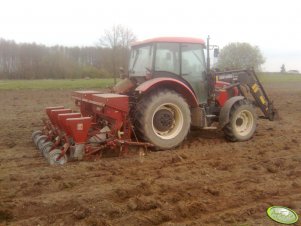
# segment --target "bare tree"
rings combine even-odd
[[[128,56],[130,44],[136,40],[136,37],[132,30],[124,26],[119,24],[120,25],[114,25],[111,29],[107,30],[104,31],[104,35],[100,38],[100,44],[102,47],[106,47],[112,49],[112,53],[111,56],[114,80],[115,84],[116,82],[117,67],[122,65],[125,69],[127,66],[128,60]],[[122,64],[120,65],[117,64]]]
[[[110,48],[119,47],[129,48],[130,44],[136,40],[136,37],[132,30],[124,26],[119,24],[120,25],[114,25],[111,29],[107,29],[104,31],[104,35],[100,38],[100,44],[102,47],[106,47]]]

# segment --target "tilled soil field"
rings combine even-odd
[[[267,90],[279,111],[282,118],[278,121],[258,120],[258,127],[254,138],[247,142],[237,143],[226,142],[220,130],[192,131],[181,147],[171,151],[148,152],[143,155],[134,152],[124,157],[107,157],[95,161],[71,162],[63,166],[55,167],[49,166],[36,150],[31,140],[31,132],[42,127],[41,119],[44,115],[44,106],[63,105],[74,108],[70,96],[71,90],[41,91],[34,90],[0,91],[0,225],[127,225],[131,226],[140,225],[242,225],[277,225],[266,216],[266,209],[272,205],[282,205],[292,208],[300,215],[301,211],[301,84],[288,84],[266,85]]]

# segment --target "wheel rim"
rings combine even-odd
[[[253,114],[249,111],[245,110],[242,110],[237,116],[235,120],[235,129],[240,136],[245,136],[249,134],[252,131],[254,120]]]
[[[167,139],[165,140],[171,139],[177,136],[180,132],[183,127],[184,121],[183,113],[177,105],[170,103],[165,103],[156,108],[153,115],[152,120],[152,128],[155,134],[162,139]]]

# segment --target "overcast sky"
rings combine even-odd
[[[295,0],[278,1],[256,0],[183,0],[179,1],[157,0],[135,0],[75,0],[71,1],[63,0],[0,0],[0,37],[18,42],[34,42],[47,45],[87,46],[95,45],[105,29],[109,28],[116,24],[121,24],[131,28],[140,40],[160,36],[188,36],[205,38],[210,34],[212,43],[216,44],[222,47],[231,42],[247,42],[260,48],[266,59],[263,69],[267,71],[279,71],[282,64],[285,64],[287,70],[294,69],[301,71],[301,1]]]

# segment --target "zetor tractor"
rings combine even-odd
[[[113,87],[110,93],[104,93],[97,91],[75,91],[72,96],[81,112],[74,112],[61,106],[49,107],[45,109],[50,120],[44,120],[45,126],[42,131],[37,131],[33,133],[32,137],[38,148],[51,164],[63,164],[69,160],[78,160],[91,157],[103,151],[118,148],[122,152],[126,152],[129,146],[153,147],[155,149],[171,149],[180,145],[187,135],[192,127],[201,129],[216,128],[212,125],[218,125],[224,132],[226,139],[232,141],[246,141],[252,137],[256,129],[257,117],[255,111],[255,105],[262,111],[262,118],[273,120],[276,112],[254,70],[236,70],[220,72],[210,70],[209,46],[209,37],[206,45],[203,39],[170,37],[171,38],[156,38],[134,43],[131,49],[129,71],[122,75],[123,79]],[[204,53],[207,48],[207,63]],[[214,49],[214,54],[218,55],[218,49]]]

